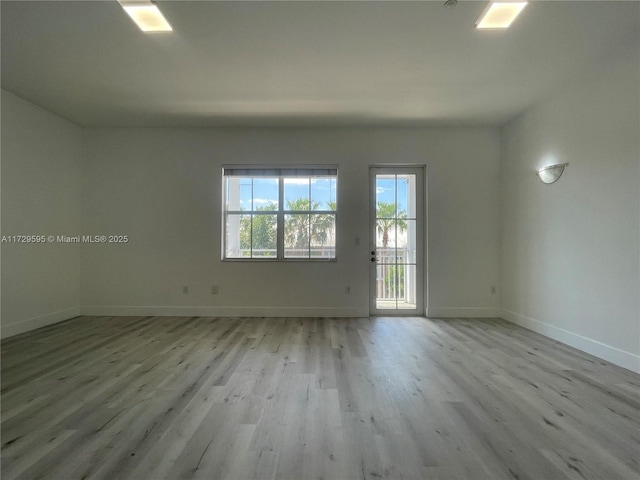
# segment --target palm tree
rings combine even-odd
[[[399,210],[396,212],[396,203],[381,202],[377,202],[376,218],[377,218],[377,232],[382,235],[382,240],[384,249],[388,246],[389,238],[389,232],[392,230],[397,229],[401,232],[406,231],[407,227],[406,219],[407,215],[404,210]]]
[[[308,214],[292,214],[287,216],[285,228],[285,243],[289,248],[302,249],[307,249],[313,243],[324,245],[334,227],[334,215],[312,213],[320,207],[320,202],[313,202],[306,198],[299,198],[287,201],[289,211],[300,212],[311,212]]]

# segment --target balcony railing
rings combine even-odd
[[[409,250],[405,248],[377,248],[376,253],[377,260],[376,287],[376,298],[379,300],[388,300],[401,299],[408,301],[412,295],[408,287],[409,265],[405,265],[409,262]]]
[[[335,247],[312,247],[309,249],[298,249],[285,247],[285,258],[290,258],[294,259],[298,258],[302,258],[323,259],[321,258],[331,259],[335,258]],[[253,252],[253,258],[276,258],[277,254],[277,249],[254,249],[251,251],[250,249],[239,249],[239,257],[231,257],[234,258],[250,258],[252,252]]]

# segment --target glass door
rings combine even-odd
[[[424,169],[417,167],[371,167],[371,196],[370,220],[371,230],[370,253],[370,310],[373,315],[424,315],[424,250],[423,246],[424,218]]]

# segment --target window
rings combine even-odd
[[[337,171],[335,167],[266,168],[233,166],[223,168],[224,190],[224,208],[223,259],[304,260],[335,260]]]

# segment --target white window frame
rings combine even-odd
[[[302,262],[337,262],[337,228],[338,208],[336,191],[336,210],[309,210],[299,211],[287,210],[284,204],[284,191],[285,179],[297,177],[309,178],[318,177],[325,178],[330,177],[335,179],[337,190],[338,178],[338,170],[337,165],[274,166],[244,165],[224,165],[222,169],[222,257],[222,261],[259,262]],[[227,257],[227,235],[228,215],[276,215],[277,219],[276,238],[276,255],[272,257]],[[333,257],[311,257],[311,238],[309,238],[309,257],[295,257],[285,256],[285,216],[296,214],[323,215],[330,215],[334,217],[334,227],[333,236],[334,242]],[[227,208],[227,178],[235,176],[245,178],[256,178],[260,177],[273,178],[278,178],[278,210],[266,211],[250,210],[231,210]]]

